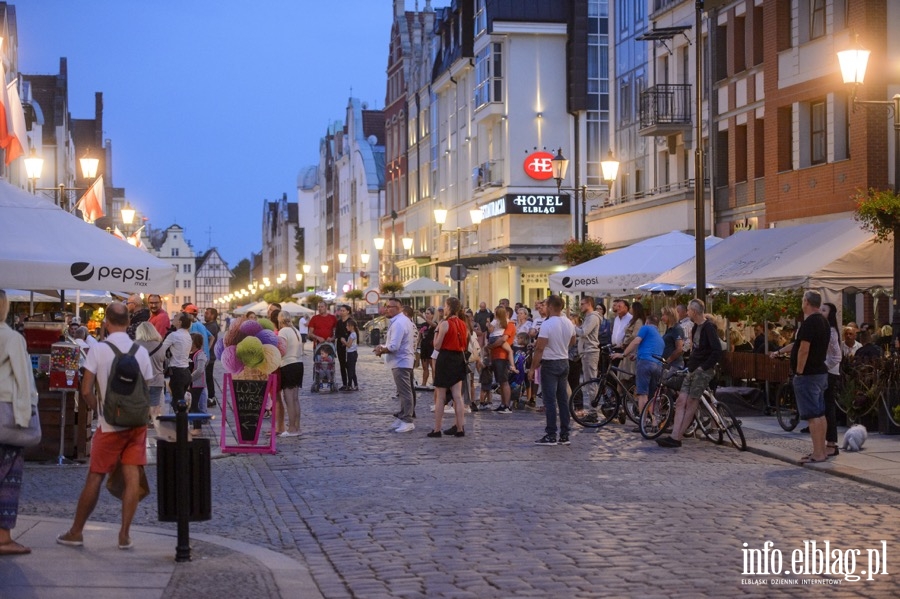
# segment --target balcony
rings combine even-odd
[[[492,160],[483,163],[473,169],[472,176],[472,181],[473,191],[481,191],[489,187],[501,187],[503,184],[503,160]]]
[[[691,84],[664,84],[652,87],[641,93],[640,118],[640,136],[666,136],[690,130],[692,119]]]

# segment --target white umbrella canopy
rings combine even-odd
[[[453,291],[450,287],[427,277],[421,277],[416,279],[411,280],[404,284],[404,290],[400,295],[404,297],[421,296],[448,295]]]
[[[706,274],[707,286],[730,291],[756,291],[803,288],[828,290],[890,288],[892,283],[892,243],[875,243],[874,234],[863,230],[854,219],[841,219],[828,222],[739,232],[727,238],[710,250],[706,256]],[[661,274],[648,284],[666,284],[684,288],[696,283],[696,261],[692,258]]]
[[[601,295],[626,293],[653,279],[661,273],[681,263],[694,255],[696,247],[695,237],[676,231],[645,240],[570,268],[560,272],[551,274],[549,278],[551,288],[577,293],[583,292]],[[711,235],[704,240],[707,250],[722,240]]]
[[[250,303],[239,307],[232,311],[234,314],[241,315],[245,314],[250,311],[252,311],[259,315],[260,314],[265,314],[269,304],[265,301],[262,300]]]
[[[0,180],[0,288],[90,290],[169,294],[174,291],[176,273],[173,266],[66,212],[40,196],[35,196]]]
[[[294,316],[309,316],[315,313],[315,311],[308,308],[300,305],[294,302],[281,302],[282,311],[286,312]]]

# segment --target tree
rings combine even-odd
[[[246,287],[250,284],[250,272],[251,268],[249,259],[244,258],[231,270],[234,276],[231,280],[230,287],[231,291],[239,290]]]

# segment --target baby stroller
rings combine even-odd
[[[529,355],[528,349],[517,346],[513,346],[514,351],[513,355],[515,364],[518,373],[509,372],[509,380],[511,392],[511,405],[516,408],[522,408],[524,403],[522,397],[523,390],[525,391],[527,383],[527,371],[526,362]]]
[[[335,362],[337,357],[335,348],[333,344],[326,342],[322,342],[315,346],[313,376],[313,382],[311,390],[314,393],[330,393],[337,390],[335,383]]]

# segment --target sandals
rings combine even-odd
[[[799,464],[818,463],[823,463],[827,461],[828,457],[827,455],[825,459],[817,459],[813,458],[812,454],[808,454],[804,456],[799,460]]]
[[[836,446],[827,446],[826,449],[828,452],[827,456],[830,457],[838,456],[840,453],[839,447],[835,445]]]
[[[20,544],[12,540],[2,544],[0,544],[0,556],[9,555],[24,555],[29,554],[33,551],[31,549]]]

